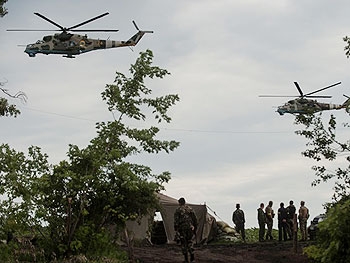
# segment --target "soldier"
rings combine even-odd
[[[269,201],[269,203],[265,210],[266,218],[267,229],[266,240],[271,239],[269,240],[273,240],[272,231],[273,224],[273,220],[274,216],[275,216],[274,211],[272,208],[273,204],[273,201]]]
[[[288,226],[287,231],[290,241],[293,237],[293,230],[294,220],[294,216],[296,212],[296,208],[295,208],[293,200],[290,200],[289,205],[287,208],[288,219],[287,220]]]
[[[232,217],[232,221],[233,221],[236,227],[236,231],[241,235],[243,241],[245,242],[245,228],[244,226],[245,222],[245,218],[244,213],[240,208],[240,204],[236,204],[236,209],[233,213]]]
[[[301,232],[302,238],[301,240],[304,241],[308,240],[307,239],[307,227],[306,229],[307,224],[307,220],[309,217],[309,211],[307,207],[305,206],[305,202],[303,201],[301,201],[300,204],[301,205],[299,209],[299,213],[298,218]]]
[[[287,210],[284,206],[284,203],[282,202],[280,203],[280,207],[278,210],[278,227],[279,237],[279,241],[282,241],[282,233],[283,235],[283,240],[286,241],[287,239],[287,227],[288,227],[287,223],[288,213],[287,215]]]
[[[194,252],[193,243],[192,239],[196,232],[197,228],[197,219],[195,214],[192,208],[187,205],[186,204],[185,200],[182,196],[178,201],[179,205],[174,214],[174,228],[177,233],[176,234],[180,239],[182,252],[185,258],[185,262],[189,262],[188,259],[188,252],[190,255],[190,261],[194,263]]]
[[[264,203],[261,203],[259,208],[257,209],[258,213],[257,220],[258,218],[259,230],[259,242],[263,242],[264,241],[265,229],[266,217],[264,211]]]

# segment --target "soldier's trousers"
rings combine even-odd
[[[259,223],[259,240],[260,242],[264,240],[265,230],[265,223]]]
[[[193,232],[192,230],[189,230],[185,231],[181,231],[180,234],[181,247],[182,253],[186,256],[188,253],[193,254],[194,250],[193,245]]]
[[[267,229],[266,240],[270,239],[271,241],[273,238],[272,233],[273,221],[268,221],[266,222],[267,226]]]
[[[307,219],[301,219],[299,221],[301,233],[302,239],[304,241],[308,240],[307,239]]]

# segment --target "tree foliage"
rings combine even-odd
[[[323,182],[335,181],[334,189],[333,202],[327,205],[326,219],[320,223],[317,241],[317,244],[307,247],[304,251],[309,257],[317,262],[328,262],[341,263],[350,261],[350,251],[349,242],[350,230],[349,226],[350,204],[349,194],[350,186],[350,141],[341,142],[337,135],[337,124],[335,115],[331,115],[328,121],[324,121],[322,113],[315,115],[298,115],[296,118],[296,124],[305,126],[305,129],[295,132],[308,140],[307,147],[309,148],[302,153],[305,156],[312,159],[321,164],[312,166],[317,178],[311,183],[315,186]],[[328,169],[324,163],[328,161],[328,164],[340,158],[345,162],[338,162],[344,165],[335,169]],[[345,129],[349,128],[349,124],[342,124]]]
[[[319,223],[319,227],[320,231],[319,232],[317,241],[317,245],[313,245],[308,247],[304,250],[307,255],[314,260],[318,262],[326,262],[343,263],[350,262],[350,238],[349,240],[350,232],[349,218],[350,210],[350,198],[344,198],[338,202],[334,204],[328,209],[327,214],[327,219]]]
[[[4,4],[9,0],[0,0],[0,17],[1,17],[5,16],[8,12],[6,8],[5,9]]]
[[[18,117],[16,116],[20,114],[20,112],[16,106],[17,105],[11,104],[9,104],[8,99],[0,97],[0,116],[9,116]],[[20,91],[13,95],[14,94],[9,93],[9,91],[2,86],[4,86],[6,82],[0,82],[0,91],[1,91],[10,98],[19,99],[23,102],[26,102],[27,98],[26,94]]]
[[[350,140],[344,138],[341,140],[337,134],[338,126],[335,115],[331,115],[327,122],[323,120],[322,112],[317,115],[298,115],[294,123],[305,126],[305,128],[296,132],[298,134],[306,138],[308,141],[307,145],[308,149],[301,154],[321,164],[311,167],[315,170],[316,178],[312,184],[315,186],[322,182],[335,181],[334,189],[333,202],[326,205],[327,209],[325,220],[319,224],[319,231],[317,243],[308,247],[304,250],[308,256],[317,262],[327,262],[342,263],[350,261],[350,246],[349,242],[350,230],[350,174]],[[339,159],[342,166],[334,169],[327,169],[324,163],[329,161],[328,165],[332,162]],[[343,39],[347,44],[344,49],[347,57],[350,58],[350,38],[346,35]],[[346,129],[350,128],[349,122],[342,125]]]
[[[155,126],[143,129],[127,126],[132,121],[143,122],[143,126],[153,122],[157,124],[163,120],[167,122],[172,121],[167,110],[179,100],[178,95],[169,95],[158,97],[152,96],[152,90],[146,87],[145,80],[165,77],[170,72],[153,65],[153,53],[149,50],[140,53],[140,58],[130,67],[131,78],[117,71],[114,83],[107,86],[101,96],[114,116],[119,116],[112,121],[96,123],[97,134],[84,149],[72,144],[70,144],[66,159],[55,165],[48,165],[47,156],[36,147],[30,147],[28,155],[11,149],[7,144],[0,146],[0,170],[1,194],[9,197],[0,205],[3,222],[12,222],[7,228],[13,231],[15,226],[25,222],[24,228],[39,229],[47,251],[53,252],[57,255],[77,254],[100,250],[111,245],[110,239],[112,233],[106,229],[113,224],[117,230],[123,228],[127,220],[139,218],[154,209],[158,203],[155,193],[161,190],[170,178],[170,173],[166,171],[155,175],[150,167],[130,162],[130,156],[145,153],[171,152],[179,146],[179,142],[158,139],[159,128]]]
[[[345,54],[347,57],[348,59],[350,56],[350,38],[347,36],[346,36],[342,39],[348,44],[344,47],[345,53]]]
[[[2,116],[6,116],[6,117],[10,116],[17,117],[20,113],[20,112],[17,107],[13,104],[9,104],[8,99],[1,97],[0,98],[0,117]],[[14,95],[10,94],[3,86],[4,86],[6,82],[0,82],[0,90],[8,96],[14,98],[18,98],[22,100],[26,101],[26,96],[23,92],[19,92]],[[4,17],[8,12],[7,10],[4,6],[7,1],[8,0],[0,0],[0,17]]]
[[[338,200],[345,196],[349,195],[350,185],[350,141],[346,140],[344,143],[337,138],[337,132],[336,134],[337,126],[336,117],[332,114],[329,120],[325,123],[322,118],[322,113],[315,115],[297,115],[295,122],[298,125],[304,125],[305,129],[297,131],[295,133],[306,138],[308,141],[307,145],[308,149],[303,152],[303,155],[316,161],[320,165],[315,165],[311,168],[315,171],[316,177],[312,184],[315,186],[323,182],[329,182],[330,180],[334,180],[335,184],[334,188],[335,192],[333,196],[334,200]],[[335,170],[327,169],[325,163],[336,160],[338,158],[342,158],[344,161],[344,167],[339,167]],[[345,129],[349,128],[349,124],[342,124]]]

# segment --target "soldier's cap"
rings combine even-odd
[[[179,200],[178,198],[178,203],[181,204],[185,204],[185,200],[182,196]]]

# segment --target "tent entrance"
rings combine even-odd
[[[160,245],[168,243],[167,242],[167,237],[165,229],[163,220],[161,216],[160,212],[156,212],[155,215],[152,226],[151,235],[151,240],[152,244]]]

